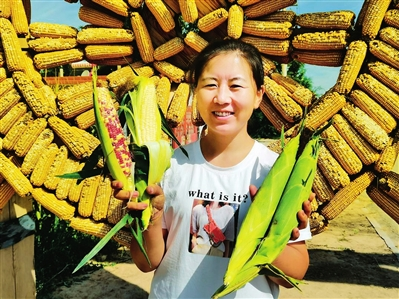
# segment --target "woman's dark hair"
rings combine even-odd
[[[199,78],[208,62],[217,55],[229,52],[237,52],[249,63],[258,91],[263,84],[264,80],[264,76],[263,67],[261,56],[259,52],[256,47],[248,43],[244,42],[240,40],[230,39],[224,39],[222,40],[218,40],[214,42],[209,43],[196,57],[193,62],[191,68],[188,72],[190,80],[194,87],[197,86]]]

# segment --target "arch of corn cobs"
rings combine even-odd
[[[79,18],[88,24],[79,30],[67,25],[30,22],[30,0],[17,0],[0,2],[0,139],[1,143],[0,164],[0,209],[15,194],[24,197],[31,196],[43,206],[78,230],[101,237],[105,235],[125,212],[120,201],[113,198],[109,179],[98,176],[79,181],[59,178],[55,175],[81,170],[99,142],[90,129],[94,122],[91,82],[78,84],[59,90],[49,87],[39,71],[83,60],[100,65],[121,65],[117,70],[104,77],[102,83],[114,92],[116,106],[124,93],[131,88],[133,72],[127,64],[131,64],[140,75],[152,77],[156,80],[160,104],[172,128],[179,125],[189,104],[189,94],[177,95],[179,85],[187,84],[185,73],[191,60],[210,40],[230,37],[244,40],[257,46],[263,56],[266,92],[260,109],[278,131],[284,128],[286,139],[292,137],[306,107],[308,111],[306,126],[311,132],[333,118],[335,123],[324,133],[325,141],[321,151],[313,190],[317,195],[311,216],[312,234],[318,234],[325,230],[330,222],[364,191],[391,217],[399,224],[399,175],[393,169],[399,151],[397,122],[399,118],[399,0],[365,0],[359,15],[349,11],[336,11],[297,15],[286,8],[297,3],[293,0],[236,0],[186,1],[164,0],[82,0],[64,0],[79,6]],[[295,81],[278,73],[274,62],[287,63],[293,60],[320,66],[342,66],[337,81],[332,88],[319,98]],[[120,230],[114,237],[119,243],[129,246],[130,232]],[[202,124],[192,101],[192,123],[198,126]],[[280,151],[278,142],[269,145],[272,150]]]

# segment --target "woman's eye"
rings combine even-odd
[[[233,85],[231,85],[232,90],[233,89],[237,89],[242,88],[242,86],[237,84]]]

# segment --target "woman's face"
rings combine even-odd
[[[197,102],[199,112],[208,127],[208,131],[225,135],[236,134],[247,129],[247,123],[252,114],[254,109],[258,108],[263,94],[263,90],[257,90],[255,82],[253,78],[252,71],[247,61],[236,52],[231,52],[218,55],[211,59],[205,67],[200,77],[196,88]]]

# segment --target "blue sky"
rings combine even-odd
[[[31,22],[37,22],[37,21],[61,24],[66,24],[78,28],[87,24],[78,19],[79,3],[69,3],[63,0],[31,0],[32,15]],[[358,15],[364,1],[360,0],[345,1],[345,0],[330,1],[320,0],[298,0],[296,5],[289,9],[295,11],[297,15],[312,12],[324,12],[336,10],[349,10]],[[306,71],[307,76],[311,78],[318,93],[323,93],[335,84],[339,72],[339,68],[312,66],[314,65],[306,65],[307,73]]]

